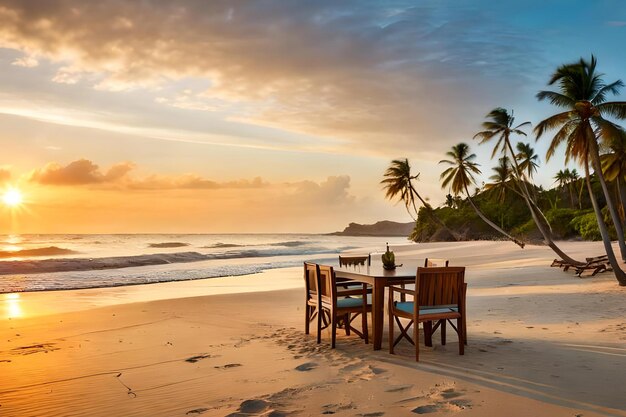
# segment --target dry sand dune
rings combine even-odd
[[[434,416],[626,416],[626,288],[620,288],[609,273],[583,280],[548,266],[553,256],[546,247],[530,246],[523,250],[507,242],[470,242],[420,245],[397,249],[399,258],[447,257],[456,265],[468,265],[469,345],[464,356],[458,356],[455,335],[449,334],[447,346],[441,346],[436,335],[433,348],[422,347],[420,364],[413,361],[412,346],[402,342],[395,356],[384,349],[376,352],[354,336],[339,335],[336,349],[329,349],[329,336],[325,332],[322,345],[303,333],[303,294],[300,268],[268,271],[254,276],[105,289],[22,294],[20,298],[4,296],[0,309],[0,416],[253,416],[409,416],[419,414]],[[601,246],[595,243],[565,243],[567,250],[580,257],[601,253]]]

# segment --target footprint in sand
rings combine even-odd
[[[57,347],[56,348],[54,343],[41,343],[43,344],[38,344],[26,346],[18,347],[11,350],[11,353],[17,355],[28,355],[42,352],[47,353],[53,351],[61,349]]]
[[[220,366],[214,366],[215,369],[226,369],[238,367],[242,366],[242,364],[236,363],[229,363],[231,364],[227,364]]]
[[[209,410],[208,408],[197,408],[199,409],[194,409],[189,411],[184,414],[188,415],[199,415]]]
[[[409,385],[405,385],[395,386],[391,387],[385,390],[385,392],[392,393],[404,391],[409,389],[413,387],[413,385],[407,384]]]
[[[308,362],[297,366],[295,369],[295,370],[303,372],[305,371],[309,371],[314,369],[317,368],[318,364],[313,362]]]
[[[430,405],[425,405],[414,408],[416,409],[410,410],[414,413],[419,414],[424,414],[433,413],[439,411],[439,406],[436,404],[428,404]]]
[[[191,363],[195,363],[203,359],[209,358],[213,357],[211,355],[207,354],[201,354],[203,355],[198,355],[185,359],[185,361]]]

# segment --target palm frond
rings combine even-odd
[[[618,95],[621,88],[625,86],[622,80],[618,80],[610,84],[602,86],[591,100],[594,105],[597,105],[606,102],[606,95],[609,93],[613,95]]]
[[[547,100],[553,105],[560,107],[569,108],[573,107],[576,101],[572,98],[560,93],[552,91],[541,91],[536,94],[536,98],[540,101]]]
[[[606,116],[614,117],[618,119],[626,119],[626,102],[607,102],[596,105],[596,109],[600,112],[601,115]]]
[[[573,112],[567,111],[552,116],[538,123],[534,130],[537,140],[548,130],[552,130],[561,126],[565,123],[569,121],[573,116]]]

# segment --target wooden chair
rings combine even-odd
[[[337,289],[336,277],[332,266],[317,265],[317,273],[319,285],[320,314],[317,315],[318,341],[319,344],[322,327],[322,320],[323,312],[327,312],[330,318],[331,334],[331,347],[335,349],[336,335],[336,331],[339,319],[343,319],[344,326],[347,336],[352,331],[361,337],[368,343],[368,335],[367,312],[371,312],[371,304],[368,300],[367,293],[367,284],[361,284],[359,290],[342,291],[340,295]],[[361,332],[354,328],[351,323],[360,313],[362,320]]]
[[[318,278],[317,265],[313,263],[304,262],[304,277],[306,294],[305,309],[305,334],[310,334],[310,323],[317,318],[317,315],[319,311],[318,305],[320,304],[318,288]],[[319,342],[319,335],[318,337],[318,344]]]
[[[416,353],[416,361],[419,361],[419,323],[429,323],[443,321],[449,322],[458,335],[459,341],[459,354],[464,355],[464,320],[465,314],[464,279],[465,267],[429,267],[427,268],[418,268],[415,283],[415,291],[392,286],[389,287],[389,347],[390,353],[394,354],[394,348],[403,338],[415,345]],[[394,302],[394,296],[395,292],[404,293],[413,297],[413,302]],[[400,328],[400,335],[394,340],[394,320]],[[433,330],[425,329],[425,338],[430,338]],[[409,319],[408,325],[403,326],[400,318]],[[409,335],[410,326],[413,326],[413,340]],[[456,319],[456,325],[451,321]]]
[[[358,256],[339,256],[339,266],[357,266],[361,265],[366,266],[371,266],[371,254],[366,255]]]
[[[446,320],[439,320],[433,328],[432,322],[424,322],[425,338],[425,342],[426,346],[432,346],[432,334],[439,328],[441,328],[441,338],[442,346],[446,344]],[[425,258],[424,267],[440,267],[442,266],[449,267],[449,260],[441,259],[433,259]],[[464,344],[467,345],[467,338],[466,315],[463,318],[463,326]],[[465,282],[464,286],[463,297],[465,301],[467,286]],[[406,295],[401,294],[401,298]],[[405,299],[401,299],[401,301],[405,301]]]

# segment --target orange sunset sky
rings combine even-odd
[[[596,53],[608,80],[626,77],[621,40],[626,33],[626,14],[620,2],[591,2],[571,11],[562,11],[562,2],[425,1],[421,2],[317,1],[313,2],[285,1],[34,1],[0,0],[0,188],[20,188],[25,202],[17,208],[0,207],[0,233],[121,233],[328,232],[341,229],[351,221],[369,223],[381,220],[411,221],[402,206],[385,201],[379,182],[391,159],[407,157],[420,175],[418,190],[436,206],[445,199],[437,178],[443,169],[437,164],[452,145],[465,140],[478,155],[486,181],[491,169],[490,150],[471,140],[487,112],[497,106],[515,110],[516,120],[536,122],[550,113],[550,106],[533,98],[557,65]],[[537,182],[547,188],[564,162],[556,158],[540,170]],[[584,18],[591,37],[575,28]],[[543,161],[547,143],[534,144]]]

